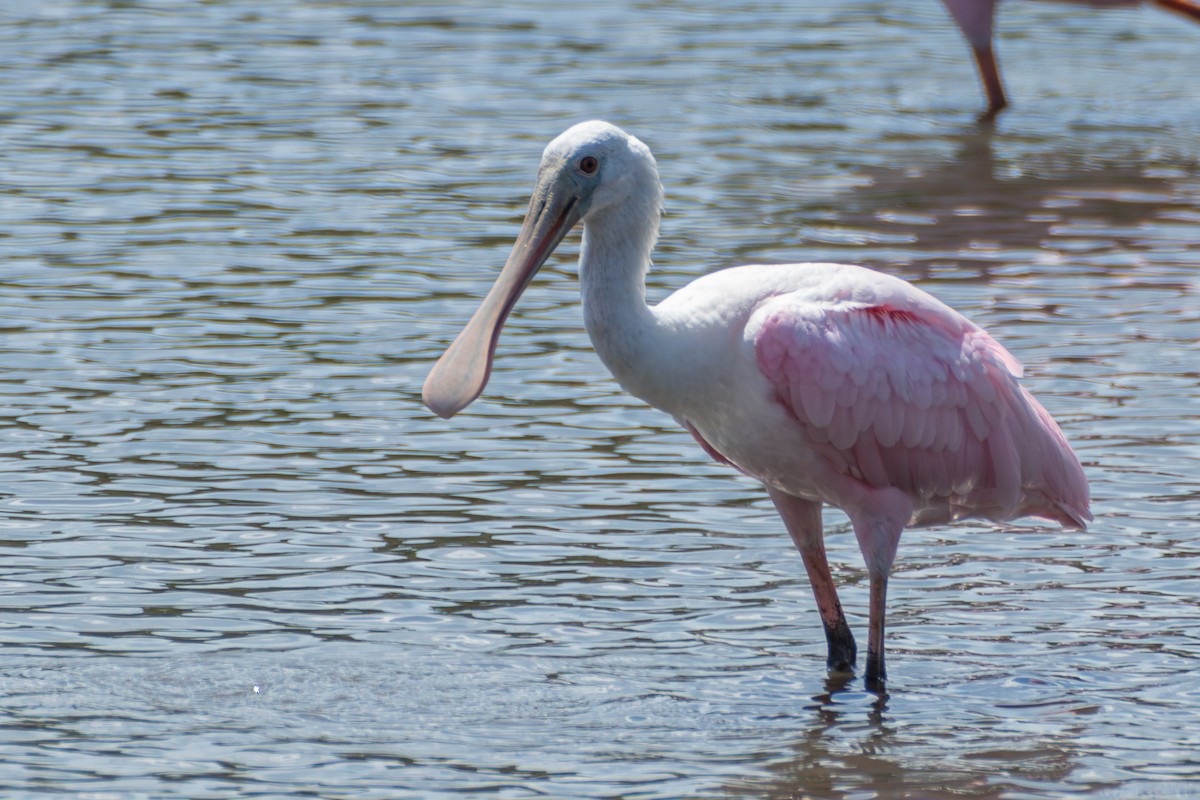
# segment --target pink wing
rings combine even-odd
[[[982,329],[923,294],[909,303],[899,296],[886,303],[783,303],[767,317],[755,341],[758,366],[776,389],[778,399],[803,427],[813,447],[843,474],[877,488],[896,487],[913,498],[917,523],[972,516],[1002,520],[1031,514],[1081,528],[1089,518],[1087,484],[1078,461],[1053,419],[1017,381],[1021,364]]]

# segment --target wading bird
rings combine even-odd
[[[987,99],[987,108],[980,117],[980,121],[991,121],[1008,104],[992,44],[995,11],[999,0],[941,0],[947,9],[969,44],[976,61]],[[1200,0],[1153,0],[1154,4],[1200,21]],[[1141,4],[1141,0],[1070,0],[1076,4],[1097,7],[1132,6]]]
[[[1090,520],[1088,486],[1078,461],[1053,419],[1019,383],[1020,363],[984,331],[938,300],[900,279],[857,266],[823,263],[745,266],[709,273],[650,308],[645,301],[645,277],[658,233],[663,193],[654,159],[646,145],[611,124],[595,121],[575,125],[550,143],[544,152],[529,208],[511,255],[476,313],[431,370],[423,389],[423,402],[440,417],[450,418],[477,398],[487,383],[501,326],[540,266],[576,223],[584,226],[579,272],[586,328],[601,359],[627,391],[675,417],[711,457],[763,482],[802,557],[825,629],[830,671],[853,672],[857,651],[824,552],[821,505],[829,502],[849,515],[871,582],[866,684],[883,689],[885,596],[889,574],[903,528],[973,517],[1002,521],[1030,514],[1078,529]]]

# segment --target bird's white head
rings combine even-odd
[[[482,392],[490,375],[492,359],[501,328],[523,290],[567,233],[578,223],[608,215],[653,219],[655,227],[663,196],[654,158],[645,144],[615,126],[601,121],[589,121],[573,126],[551,142],[544,151],[525,221],[507,262],[484,301],[456,339],[431,370],[423,389],[423,403],[438,415],[447,418],[466,407]]]
[[[553,196],[578,198],[578,220],[584,220],[593,212],[598,213],[624,204],[635,198],[645,198],[661,206],[661,191],[655,159],[645,144],[614,125],[601,121],[589,121],[575,125],[554,139],[545,147],[530,207],[532,211],[544,199]]]

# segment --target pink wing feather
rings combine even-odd
[[[896,487],[913,499],[917,523],[972,516],[1002,520],[1032,514],[1072,527],[1083,527],[1089,518],[1087,484],[1077,459],[1053,419],[1015,379],[1021,374],[1021,364],[982,329],[923,294],[910,303],[894,297],[889,302],[779,303],[764,321],[755,341],[757,364],[776,390],[778,399],[803,428],[810,443],[841,473],[875,488]]]

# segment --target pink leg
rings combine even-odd
[[[988,106],[986,110],[979,118],[980,122],[992,122],[1000,111],[1007,106],[1007,101],[1003,87],[998,66],[993,49],[990,43],[985,46],[978,46],[972,48],[988,100]]]
[[[783,520],[793,541],[802,557],[824,626],[828,647],[827,668],[834,672],[853,672],[856,656],[855,641],[846,621],[827,561],[824,547],[820,503],[801,499],[768,487],[768,492]]]
[[[886,671],[884,653],[884,640],[888,575],[884,574],[880,576],[870,575],[870,614],[868,638],[868,650],[864,682],[867,689],[871,691],[883,691],[886,679]]]
[[[1167,9],[1175,11],[1195,19],[1200,20],[1200,3],[1195,0],[1154,0],[1157,4]]]
[[[852,520],[857,537],[867,565],[870,583],[868,649],[864,682],[869,691],[883,691],[886,678],[884,647],[887,583],[907,514],[911,512],[911,505],[907,505],[908,512],[902,506],[894,509],[891,516],[883,512],[879,517]],[[881,502],[878,511],[887,511]],[[896,501],[898,494],[890,499]]]

